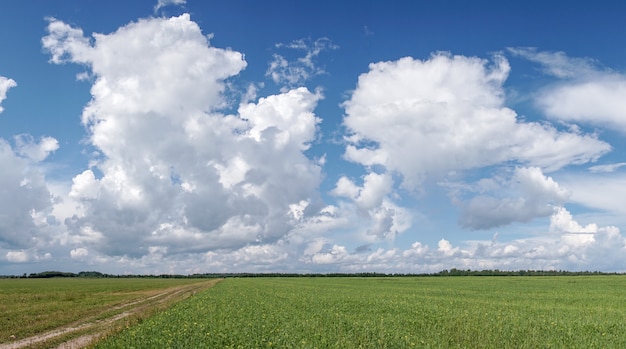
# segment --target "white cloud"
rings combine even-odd
[[[139,258],[122,258],[126,267],[163,272],[163,265],[167,265],[170,272],[177,273],[204,272],[208,269],[217,272],[261,272],[265,271],[322,272],[353,272],[374,271],[395,273],[400,272],[422,273],[454,268],[478,270],[484,269],[523,270],[531,269],[540,270],[595,270],[599,266],[608,271],[624,271],[622,257],[626,251],[624,239],[615,227],[597,227],[597,232],[592,234],[574,234],[556,229],[553,225],[543,236],[502,242],[492,241],[468,241],[455,244],[443,237],[433,248],[417,240],[408,248],[376,248],[371,250],[350,252],[348,246],[323,239],[311,240],[306,249],[301,251],[285,240],[280,240],[275,243],[244,246],[234,250],[215,250],[200,254],[169,254],[162,248],[151,248],[149,253]],[[568,212],[556,210],[554,214],[566,217]],[[109,263],[120,259],[107,257],[105,263]],[[570,215],[571,223],[577,225]]]
[[[413,243],[410,248],[403,250],[396,248],[384,249],[383,247],[367,253],[350,253],[345,246],[337,244],[318,247],[313,254],[305,256],[308,263],[321,267],[330,264],[344,272],[374,271],[385,272],[411,272],[415,273],[434,272],[452,268],[477,270],[488,269],[515,270],[595,270],[596,266],[601,265],[603,270],[624,271],[622,257],[626,249],[626,240],[617,228],[612,226],[600,227],[592,223],[582,227],[565,208],[560,207],[554,210],[549,230],[542,236],[503,242],[491,241],[467,241],[456,246],[445,238],[438,241],[436,248],[432,248],[420,242]]]
[[[0,137],[0,163],[2,167],[0,174],[0,192],[4,199],[0,201],[0,248],[30,248],[45,244],[49,239],[48,233],[49,225],[58,223],[52,215],[54,198],[49,191],[45,179],[45,175],[38,166],[38,162],[44,160],[49,154],[58,148],[58,142],[53,137],[42,137],[38,143],[29,135],[24,134],[14,137],[15,149],[5,140]],[[9,88],[16,86],[15,81],[0,76],[0,104],[6,97],[6,93]],[[27,252],[22,251],[9,251],[6,255],[7,260],[20,262],[28,259]],[[0,105],[0,113],[3,109]]]
[[[1,76],[0,77],[0,113],[2,113],[3,112],[2,101],[6,99],[6,94],[9,89],[13,87],[17,86],[17,84],[14,80]]]
[[[589,167],[589,171],[593,173],[601,173],[614,172],[620,168],[624,166],[626,166],[626,162],[619,162],[621,163],[606,164],[602,165],[598,165]]]
[[[336,183],[336,187],[332,191],[333,195],[345,197],[353,199],[357,198],[359,194],[360,189],[353,181],[346,177],[342,175]]]
[[[484,191],[485,185],[478,185],[474,190],[479,190],[479,195],[472,198],[467,202],[461,204],[464,209],[459,223],[464,227],[472,229],[487,229],[504,225],[514,222],[527,222],[535,218],[549,216],[553,213],[554,207],[561,205],[568,200],[571,195],[569,191],[560,187],[551,177],[545,177],[540,168],[534,167],[528,168],[517,168],[509,181],[498,178],[493,181],[488,181],[491,187]]]
[[[307,39],[300,39],[287,44],[280,43],[276,44],[276,48],[281,49],[285,48],[299,52],[304,52],[304,56],[296,57],[291,60],[280,54],[274,54],[267,71],[265,75],[269,77],[277,84],[283,84],[289,87],[300,86],[305,82],[317,75],[326,73],[322,67],[318,66],[317,62],[317,58],[322,51],[339,49],[337,45],[327,38],[320,38],[314,41]]]
[[[34,261],[46,261],[52,259],[52,254],[48,253],[39,254],[35,248],[30,250],[8,251],[5,256],[7,261],[14,263],[22,263]]]
[[[23,248],[34,246],[44,243],[47,239],[47,218],[51,213],[54,199],[47,188],[44,175],[37,167],[33,160],[18,156],[8,143],[0,138],[0,162],[2,166],[0,173],[0,190],[4,198],[11,198],[0,202],[0,246]]]
[[[158,0],[157,4],[154,9],[155,13],[160,9],[167,6],[176,5],[176,6],[185,4],[186,2],[186,0]]]
[[[564,84],[545,90],[537,99],[538,106],[550,117],[566,121],[585,122],[604,127],[609,126],[622,132],[626,124],[626,107],[623,102],[623,98],[626,93],[626,75],[613,75],[611,76],[600,77],[584,81],[578,81]]]
[[[0,174],[0,188],[29,198],[0,208],[0,215],[18,217],[4,227],[0,218],[0,251],[8,262],[50,259],[50,254],[40,249],[43,240],[53,240],[56,255],[116,271],[170,273],[261,271],[339,271],[433,272],[449,268],[494,269],[596,269],[595,264],[614,271],[624,250],[624,240],[617,228],[596,223],[580,224],[561,205],[588,190],[560,184],[546,174],[570,165],[591,162],[611,149],[609,145],[573,127],[565,132],[545,123],[525,122],[504,105],[504,84],[511,68],[501,55],[488,60],[439,53],[424,61],[409,58],[372,64],[345,105],[346,159],[365,166],[363,177],[340,177],[331,193],[337,201],[332,206],[323,202],[319,192],[326,156],[316,159],[307,154],[319,135],[320,118],[314,113],[323,93],[302,87],[282,90],[279,94],[257,98],[257,85],[250,85],[236,113],[226,114],[235,103],[224,94],[230,79],[247,67],[242,53],[214,47],[187,14],[177,17],[140,19],[111,33],[85,37],[83,31],[51,18],[43,45],[54,63],[77,63],[87,67],[92,97],[82,116],[89,142],[97,151],[89,168],[74,176],[71,184],[65,183],[64,203],[53,202],[42,174],[34,165],[59,147],[54,138],[17,136],[15,150],[0,141],[0,161],[12,170]],[[400,205],[404,188],[419,191],[426,180],[466,189],[451,193],[463,211],[461,222],[467,228],[483,229],[552,215],[550,228],[532,238],[501,242],[494,240],[457,242],[451,237],[435,237],[435,247],[419,241],[404,249],[397,246],[396,236],[408,231],[418,213]],[[327,38],[314,41],[300,40],[276,46],[281,51],[266,74],[277,83],[293,88],[324,72],[316,60],[323,51],[337,48]],[[547,69],[550,74],[570,79],[590,63],[584,60],[571,62],[562,54]],[[464,171],[488,167],[499,175],[465,185],[458,179]],[[65,219],[66,232],[51,235],[44,221],[55,211]],[[590,167],[594,172],[616,168]],[[16,234],[15,226],[28,233]]]
[[[514,55],[522,57],[529,60],[540,64],[546,74],[552,75],[558,78],[574,78],[594,74],[596,70],[596,62],[590,59],[582,58],[570,58],[563,52],[551,52],[539,51],[535,48],[521,47],[516,48],[508,48],[508,51]]]
[[[568,57],[564,52],[540,52],[534,49],[510,49],[513,53],[540,64],[546,72],[563,80],[540,91],[535,97],[536,104],[548,117],[569,122],[582,122],[604,127],[610,127],[623,133],[626,125],[626,107],[623,102],[623,98],[626,93],[626,74],[602,69],[590,59]]]
[[[343,176],[338,180],[336,187],[332,192],[335,196],[342,196],[354,200],[358,207],[364,210],[372,209],[381,205],[384,198],[393,190],[393,182],[391,176],[387,174],[378,174],[372,172],[363,177],[363,186],[359,187],[347,177]]]
[[[315,264],[341,264],[345,259],[349,258],[349,254],[344,246],[334,245],[326,252],[319,252],[315,254],[311,257],[311,262]]]
[[[47,18],[49,23],[47,29],[49,35],[42,38],[42,42],[43,48],[51,54],[50,62],[57,64],[74,61],[83,63],[88,61],[88,50],[90,43],[88,38],[84,37],[82,29],[74,28],[67,24],[54,18]]]
[[[345,154],[346,159],[368,166],[382,165],[391,171],[401,173],[404,187],[415,189],[428,177],[440,178],[450,171],[471,169],[511,162],[541,168],[545,171],[553,171],[569,164],[580,164],[592,161],[610,150],[610,146],[591,135],[559,131],[549,125],[518,120],[515,112],[503,106],[504,94],[502,86],[510,69],[507,61],[502,56],[495,56],[493,64],[481,59],[439,53],[424,61],[407,57],[396,61],[371,64],[369,72],[360,76],[358,84],[350,99],[344,105],[346,112],[344,123],[350,133]]]
[[[550,229],[552,232],[563,233],[562,240],[569,245],[581,246],[595,242],[594,235],[600,231],[596,223],[592,223],[583,227],[578,222],[574,221],[571,213],[562,207],[557,207],[551,218],[550,225]],[[615,229],[615,227],[609,227],[607,228],[603,228],[604,231]]]
[[[438,242],[438,246],[437,251],[438,251],[449,257],[459,253],[461,251],[459,247],[453,247],[451,243],[447,240],[446,239],[442,239]]]
[[[59,147],[58,141],[52,137],[41,137],[40,141],[36,142],[31,135],[25,134],[21,134],[14,137],[17,153],[34,161],[37,162],[43,161],[51,153],[57,150]]]
[[[166,250],[167,255],[202,253],[211,250],[239,251],[246,246],[264,246],[279,240],[313,217],[324,217],[317,191],[322,175],[319,165],[303,153],[315,139],[320,119],[312,112],[323,95],[299,88],[241,105],[237,115],[223,115],[217,111],[229,103],[223,93],[227,79],[239,73],[246,65],[241,53],[212,47],[188,14],[177,17],[144,19],[123,27],[110,34],[94,34],[93,44],[77,35],[82,31],[54,21],[49,24],[50,35],[43,40],[45,46],[56,57],[86,65],[95,79],[91,91],[92,99],[84,109],[83,122],[89,131],[89,140],[101,155],[93,168],[74,177],[70,197],[81,204],[80,214],[66,221],[74,240],[91,250],[110,255],[126,255],[141,258],[151,255],[151,249]],[[295,218],[294,207],[302,207]],[[260,252],[252,247],[245,253]]]
[[[302,87],[281,94],[259,99],[258,103],[250,103],[242,104],[239,109],[240,118],[250,121],[252,126],[248,133],[259,143],[271,133],[275,140],[274,146],[279,149],[289,146],[296,145],[299,150],[308,150],[310,142],[315,139],[316,128],[321,119],[315,116],[312,111],[321,97],[321,93],[311,94],[306,88]]]
[[[490,167],[506,171],[513,163],[517,168],[509,180],[501,178],[485,179],[474,185],[467,193],[474,197],[462,198],[452,190],[453,200],[462,207],[461,226],[472,229],[486,229],[516,222],[527,222],[535,218],[550,216],[554,205],[562,205],[571,195],[543,173],[554,171],[571,164],[581,164],[592,161],[610,150],[610,146],[593,135],[583,135],[576,127],[568,131],[560,131],[547,123],[525,122],[518,119],[514,111],[504,106],[504,91],[502,87],[510,68],[503,56],[495,56],[492,63],[482,59],[438,53],[423,62],[409,57],[394,61],[371,64],[369,72],[360,76],[357,87],[349,100],[344,103],[346,113],[344,124],[348,130],[345,158],[369,168],[382,165],[389,180],[392,173],[400,174],[401,186],[419,192],[424,181],[442,181],[451,189],[446,177],[458,178],[463,171]],[[340,178],[333,194],[351,198],[362,207],[366,198],[357,185],[347,178]],[[383,227],[389,220],[382,210],[369,212],[374,222]],[[380,198],[394,191],[393,184],[388,184],[383,195],[373,196]]]
[[[600,210],[622,217],[626,212],[626,175],[620,172],[608,173],[590,173],[570,174],[562,175],[559,181],[568,187],[572,189],[571,201],[589,208]]]
[[[88,250],[85,248],[81,248],[83,247],[79,248],[73,249],[70,251],[70,255],[72,259],[82,259],[88,256],[89,254]]]
[[[559,182],[568,188],[571,188],[572,196],[568,201],[577,205],[589,211],[583,216],[587,219],[595,221],[599,224],[622,227],[626,222],[626,174],[622,171],[606,172],[600,171],[590,172],[565,173],[559,176]]]
[[[10,262],[17,263],[21,263],[29,261],[29,257],[27,253],[27,252],[23,251],[11,251],[7,252],[6,257],[6,259]]]
[[[374,209],[370,210],[371,226],[366,230],[367,235],[373,236],[380,240],[394,240],[398,235],[403,233],[411,227],[412,223],[412,215],[409,209],[399,206],[388,200],[384,200],[380,206]]]
[[[372,172],[364,176],[362,186],[359,186],[350,179],[344,176],[340,177],[331,193],[336,196],[346,198],[354,204],[358,215],[369,218],[364,221],[368,227],[365,228],[366,236],[371,236],[380,239],[392,240],[399,234],[410,228],[412,217],[408,210],[395,204],[390,197],[393,192],[393,180],[391,175],[385,173],[379,174]]]
[[[84,172],[74,177],[72,181],[73,183],[71,190],[68,196],[75,199],[95,199],[98,197],[99,189],[99,183],[96,179],[94,173],[90,170],[85,170]]]

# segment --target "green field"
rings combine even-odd
[[[129,278],[114,279],[110,278],[95,279],[83,278],[50,278],[48,279],[0,279],[0,344],[35,336],[68,325],[77,326],[87,322],[94,322],[130,310],[141,310],[147,314],[151,314],[151,308],[169,306],[179,296],[183,296],[179,291],[200,283],[206,284],[208,280],[188,279]],[[158,294],[163,294],[163,298],[158,298]],[[49,347],[44,343],[40,347]]]
[[[232,278],[177,304],[165,311],[100,342],[96,348],[415,348],[626,348],[626,276],[560,276],[556,277],[427,277],[349,278]]]

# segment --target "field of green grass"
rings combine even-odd
[[[50,278],[46,279],[0,279],[0,344],[26,338],[81,321],[94,321],[126,311],[133,302],[139,302],[169,289],[207,281],[208,280],[188,279],[126,278],[117,279],[107,278],[98,279],[78,278]]]
[[[99,343],[96,348],[626,348],[626,276],[560,276],[556,277],[453,277],[357,278],[227,278],[215,286]]]

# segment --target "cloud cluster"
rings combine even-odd
[[[46,242],[46,228],[50,222],[49,218],[53,204],[53,197],[48,190],[43,173],[37,167],[37,161],[19,155],[19,149],[17,153],[6,140],[0,139],[0,163],[2,163],[2,171],[0,171],[0,190],[4,199],[0,203],[0,247],[11,248],[22,248],[33,247]],[[41,144],[27,144],[33,148],[41,147]]]
[[[610,150],[610,145],[600,140],[596,136],[568,130],[560,131],[549,124],[519,120],[514,111],[504,106],[505,96],[503,85],[509,73],[509,64],[503,56],[495,55],[492,62],[476,58],[437,53],[425,61],[408,57],[393,61],[371,64],[369,71],[359,77],[357,88],[345,103],[346,115],[343,121],[348,130],[345,158],[369,168],[382,165],[387,171],[401,175],[402,186],[410,190],[420,190],[425,180],[440,181],[463,171],[496,166],[508,168],[512,163],[519,167],[509,179],[496,178],[483,181],[492,183],[498,191],[512,186],[508,196],[497,197],[481,194],[462,204],[464,212],[460,220],[462,226],[473,229],[484,229],[508,224],[517,221],[525,222],[537,217],[550,215],[550,204],[562,205],[568,197],[551,178],[546,178],[543,173],[557,170],[569,164],[583,164],[595,160]]]
[[[43,137],[37,142],[32,136],[24,134],[14,137],[14,147],[5,139],[0,138],[0,162],[2,166],[0,173],[0,190],[3,200],[0,200],[0,250],[4,249],[8,251],[4,257],[8,260],[14,262],[23,262],[37,257],[35,252],[31,253],[23,249],[35,249],[46,246],[50,240],[50,226],[59,224],[52,215],[53,205],[55,199],[48,189],[44,173],[39,167],[39,163],[45,159],[50,153],[58,149],[58,143],[56,139],[49,137]],[[8,89],[17,85],[14,80],[0,76],[0,103],[5,97]]]
[[[10,141],[0,139],[0,191],[15,200],[0,202],[0,257],[12,263],[57,259],[122,272],[170,273],[270,271],[329,271],[434,272],[444,269],[591,269],[620,270],[626,241],[614,224],[578,223],[564,205],[572,202],[623,215],[621,163],[596,165],[583,174],[568,174],[568,166],[590,164],[612,149],[608,143],[572,124],[557,126],[547,122],[528,122],[507,106],[504,85],[510,73],[509,61],[499,53],[490,59],[436,53],[424,60],[409,57],[370,64],[344,102],[344,159],[358,165],[327,180],[335,183],[327,194],[319,191],[331,165],[313,158],[311,149],[320,138],[321,117],[315,113],[323,93],[303,87],[314,76],[326,73],[319,63],[320,53],[338,48],[328,38],[279,44],[265,75],[283,88],[276,94],[257,98],[253,87],[239,105],[227,95],[233,79],[247,66],[243,53],[212,46],[198,25],[186,14],[177,17],[140,19],[107,34],[86,35],[79,29],[51,17],[42,44],[52,64],[77,63],[86,69],[80,78],[91,83],[91,99],[81,113],[88,146],[93,149],[90,165],[62,184],[47,184],[43,163],[60,143],[48,136],[15,135]],[[620,74],[599,69],[594,61],[518,47],[507,52],[542,65],[543,72],[560,80],[536,97],[536,105],[548,116],[560,121],[593,123],[600,119],[615,127],[622,124],[622,103],[617,103],[625,80]],[[472,230],[483,230],[550,217],[550,226],[536,228],[536,235],[511,241],[458,239],[417,227],[422,196],[428,190],[447,193],[459,222],[469,238]],[[0,104],[16,82],[0,76]],[[155,11],[184,1],[159,1]],[[400,241],[415,241],[410,247],[401,247]],[[581,103],[601,106],[587,109]]]
[[[401,174],[406,187],[415,189],[428,177],[440,178],[449,172],[483,167],[509,162],[539,167],[551,172],[569,164],[580,164],[595,160],[610,149],[609,145],[593,136],[559,131],[549,125],[518,120],[515,112],[504,106],[504,91],[502,86],[510,70],[508,62],[501,56],[495,56],[492,63],[482,59],[439,53],[424,61],[407,57],[397,61],[381,62],[370,65],[370,71],[360,76],[357,87],[349,100],[345,102],[346,115],[344,122],[350,133],[345,154],[347,159],[366,166],[382,165],[389,170]]]
[[[218,112],[229,103],[224,96],[225,80],[239,73],[246,65],[242,53],[212,47],[195,22],[187,14],[178,17],[145,19],[125,26],[110,34],[93,34],[93,40],[82,37],[82,31],[52,19],[42,45],[51,53],[53,63],[72,62],[85,65],[93,76],[92,99],[84,109],[82,120],[89,133],[89,141],[100,153],[93,166],[74,178],[70,196],[81,204],[81,213],[65,221],[71,232],[88,248],[110,255],[144,257],[156,249],[162,253],[177,254],[224,249],[231,250],[247,246],[274,242],[287,234],[300,222],[320,210],[317,188],[321,180],[321,167],[303,153],[315,138],[320,119],[312,113],[322,96],[305,88],[297,88],[241,105],[236,116]]]
[[[614,226],[599,227],[593,223],[583,227],[575,221],[567,210],[561,207],[553,209],[550,232],[543,236],[498,243],[495,238],[490,241],[468,241],[462,245],[454,246],[449,240],[441,239],[434,248],[417,241],[408,249],[393,248],[389,249],[380,248],[368,253],[350,253],[345,246],[335,244],[305,258],[305,262],[323,267],[329,265],[346,272],[376,271],[383,272],[435,272],[450,268],[479,270],[485,269],[520,270],[534,269],[539,270],[589,270],[600,264],[604,270],[624,270],[620,260],[620,255],[626,252],[626,240]]]
[[[582,125],[591,125],[600,129],[608,129],[623,133],[626,119],[626,110],[622,101],[626,91],[626,75],[603,67],[594,59],[569,57],[565,52],[546,52],[531,48],[510,48],[509,52],[539,65],[543,73],[556,78],[554,82],[542,88],[532,96],[536,107],[548,117],[564,123],[576,123]],[[586,207],[607,212],[612,218],[612,222],[622,222],[625,204],[622,194],[625,178],[621,168],[624,162],[606,163],[589,167],[589,173],[569,173],[561,176],[560,181],[570,188],[574,188],[570,200]],[[573,125],[574,130],[580,126]]]

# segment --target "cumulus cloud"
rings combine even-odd
[[[621,257],[626,250],[626,241],[617,228],[612,226],[602,227],[592,223],[585,226],[580,225],[564,207],[558,207],[553,210],[550,227],[546,231],[544,236],[501,242],[494,240],[486,241],[469,241],[456,245],[444,238],[439,240],[436,246],[432,247],[418,241],[406,249],[393,248],[387,249],[381,248],[365,253],[350,253],[345,246],[337,244],[327,245],[304,257],[308,263],[323,267],[330,263],[346,272],[372,271],[387,272],[436,272],[450,268],[479,270],[484,269],[519,270],[533,269],[538,270],[590,270],[601,264],[603,270],[624,271]]]
[[[15,152],[5,140],[0,139],[0,162],[3,168],[0,172],[0,188],[5,198],[12,198],[0,201],[0,246],[23,248],[33,246],[43,242],[45,235],[46,218],[52,212],[53,198],[46,185],[44,174],[37,168],[33,162],[19,156]]]
[[[88,256],[89,254],[87,249],[82,247],[80,248],[73,249],[70,251],[70,255],[72,259],[83,259],[83,258]]]
[[[21,250],[23,251],[11,251],[7,252],[6,257],[6,259],[10,262],[17,263],[21,263],[26,262],[30,259],[28,255],[25,251]]]
[[[309,148],[310,141],[314,141],[317,125],[322,120],[315,116],[312,111],[321,97],[321,93],[312,94],[305,88],[298,88],[279,95],[275,95],[259,99],[258,103],[250,103],[242,104],[239,109],[240,117],[251,122],[252,126],[249,130],[249,135],[253,137],[257,142],[261,141],[265,134],[272,132],[277,142],[275,146],[281,148],[288,146],[296,145],[298,150],[305,150]]]
[[[546,73],[562,79],[561,81],[541,90],[535,97],[536,104],[548,117],[569,122],[582,122],[604,127],[610,127],[623,133],[626,125],[626,107],[623,102],[623,97],[626,93],[626,74],[600,68],[592,59],[568,57],[564,52],[545,52],[522,48],[520,49],[510,49],[511,52],[541,65]]]
[[[54,219],[49,219],[53,206],[54,199],[47,187],[44,173],[37,167],[37,163],[45,159],[49,153],[58,148],[58,142],[52,137],[42,137],[38,143],[29,135],[24,134],[15,137],[15,149],[5,140],[0,137],[0,162],[2,166],[0,173],[0,191],[4,199],[0,201],[0,247],[9,249],[34,247],[44,243],[49,238],[46,236],[48,223]],[[6,98],[6,90],[17,85],[13,80],[0,76],[0,102]],[[6,257],[9,262],[21,262],[29,259],[26,251],[8,251]]]
[[[317,64],[317,58],[323,51],[339,49],[339,47],[327,38],[320,38],[314,41],[310,39],[299,39],[287,44],[281,43],[276,44],[276,49],[286,49],[298,52],[303,52],[304,56],[293,57],[289,56],[285,56],[277,53],[273,55],[273,59],[270,63],[266,75],[269,77],[277,84],[283,84],[290,87],[296,86],[300,86],[305,82],[315,76],[326,73],[323,68]]]
[[[90,45],[89,39],[84,36],[82,29],[78,28],[74,28],[67,24],[52,17],[47,18],[49,23],[47,29],[49,35],[42,38],[42,45],[51,55],[50,62],[58,64],[75,61],[83,63],[87,62],[89,58],[88,53]]]
[[[553,172],[571,164],[582,164],[594,161],[611,149],[610,145],[597,139],[596,135],[582,133],[575,127],[562,131],[547,123],[529,122],[519,119],[514,111],[504,105],[505,95],[503,87],[510,70],[508,62],[503,56],[497,55],[490,61],[473,57],[455,56],[445,53],[436,53],[426,60],[419,60],[408,57],[399,60],[371,64],[368,72],[360,76],[356,88],[344,105],[346,112],[344,123],[347,129],[345,159],[362,164],[369,171],[377,166],[390,174],[399,174],[400,185],[412,191],[421,191],[423,181],[437,181],[450,190],[454,201],[463,209],[459,222],[462,227],[470,229],[486,229],[551,215],[554,206],[565,203],[571,194],[543,173]],[[498,177],[484,179],[465,191],[464,197],[460,197],[447,180],[449,176],[458,177],[463,171],[490,167],[507,173],[512,165],[516,167],[509,179]],[[360,188],[347,178],[340,178],[333,193],[359,201]]]
[[[434,272],[452,268],[477,270],[486,269],[517,270],[589,270],[624,271],[622,260],[626,247],[626,241],[617,227],[600,225],[595,223],[581,224],[563,207],[555,207],[548,226],[541,235],[521,239],[499,242],[496,234],[492,240],[472,240],[455,243],[446,238],[441,238],[432,246],[417,240],[407,248],[393,247],[360,247],[352,249],[345,244],[333,240],[331,236],[315,238],[311,231],[307,231],[305,243],[293,232],[272,243],[252,244],[233,249],[220,249],[193,254],[170,254],[167,247],[151,247],[145,255],[137,258],[101,256],[95,257],[104,265],[123,265],[129,270],[140,269],[157,273],[164,272],[163,266],[167,265],[166,272],[179,273],[189,273],[204,272],[208,269],[217,272],[254,272],[275,271],[278,265],[282,271],[303,272],[369,272],[373,271],[394,273],[401,272],[415,273]],[[79,248],[74,249],[73,258],[91,258],[92,252]],[[26,252],[20,255],[15,253],[14,258],[28,254],[29,258],[43,258]]]
[[[365,166],[382,165],[387,169],[402,174],[404,187],[415,189],[428,177],[440,178],[450,171],[478,168],[510,162],[541,168],[545,171],[553,171],[569,164],[580,164],[592,161],[610,150],[610,146],[593,135],[586,135],[575,132],[562,132],[547,124],[520,121],[514,111],[504,106],[504,92],[502,86],[510,70],[508,62],[501,56],[495,56],[492,62],[477,58],[439,53],[424,61],[407,57],[399,60],[371,64],[369,72],[361,75],[356,88],[344,105],[346,112],[344,123],[350,134],[346,139],[347,143],[345,158]]]
[[[568,200],[571,194],[568,190],[562,188],[550,177],[546,177],[538,167],[524,168],[520,167],[516,169],[509,181],[501,178],[489,179],[480,182],[472,189],[480,193],[462,204],[463,212],[460,221],[461,226],[471,229],[487,229],[504,225],[514,222],[527,222],[535,218],[550,216],[553,212],[555,206],[561,205]]]
[[[5,256],[6,260],[12,263],[22,263],[34,261],[45,261],[50,260],[53,256],[49,253],[45,253],[41,254],[35,249],[30,250],[16,250],[7,252]]]
[[[237,115],[228,115],[218,112],[229,103],[224,96],[225,80],[239,73],[246,65],[242,53],[213,47],[197,25],[187,14],[178,17],[144,19],[127,25],[110,34],[93,34],[93,42],[82,37],[82,31],[55,20],[49,23],[49,34],[42,42],[52,56],[52,63],[71,62],[87,65],[95,79],[91,90],[92,98],[84,110],[82,120],[89,133],[89,141],[102,155],[95,159],[94,167],[74,177],[70,197],[80,203],[81,211],[65,221],[76,241],[88,248],[105,254],[143,258],[156,249],[167,255],[223,250],[238,251],[246,246],[260,246],[275,243],[312,217],[324,216],[317,188],[321,180],[321,167],[304,154],[316,136],[319,119],[313,112],[322,95],[302,87],[240,105]]]
[[[3,108],[1,104],[4,99],[6,99],[6,94],[9,89],[13,87],[17,86],[17,84],[14,80],[1,76],[0,77],[0,113],[2,113],[4,109]]]
[[[27,134],[21,134],[14,137],[17,153],[36,162],[43,161],[51,153],[55,151],[59,148],[58,142],[55,138],[46,136],[41,138],[39,142],[36,142],[32,136]]]
[[[96,178],[92,170],[86,170],[80,174],[75,176],[72,181],[73,183],[69,196],[71,198],[81,200],[96,199],[98,196],[100,185],[99,187],[99,182]]]
[[[346,197],[351,199],[356,203],[359,208],[366,210],[380,206],[382,204],[383,200],[393,189],[393,182],[391,176],[387,174],[368,173],[363,179],[363,186],[359,187],[351,180],[344,176],[339,179],[335,188],[332,192],[334,195]]]
[[[359,215],[367,217],[366,221],[369,225],[365,230],[367,236],[372,236],[378,239],[385,239],[392,240],[399,234],[407,230],[411,225],[411,216],[408,210],[395,204],[390,196],[393,192],[393,180],[390,174],[384,173],[380,174],[372,172],[364,176],[362,186],[357,185],[354,181],[344,176],[340,177],[331,193],[338,197],[349,199],[350,203],[354,204],[355,208]]]
[[[575,221],[569,211],[560,206],[551,217],[550,230],[554,233],[560,234],[564,246],[564,250],[568,252],[572,250],[583,250],[585,253],[577,253],[577,255],[568,257],[570,260],[588,262],[589,259],[599,259],[603,265],[616,263],[620,255],[626,248],[626,240],[621,235],[619,228],[612,226],[599,227],[596,223],[591,223],[584,226]],[[614,264],[611,268],[615,268]]]

